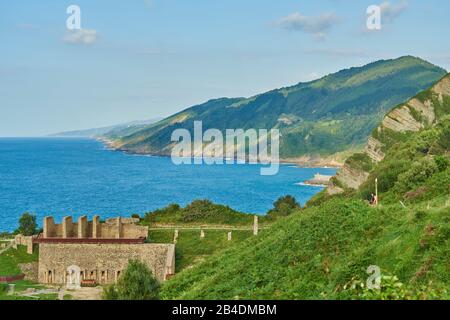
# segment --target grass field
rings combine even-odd
[[[38,261],[38,253],[36,249],[32,255],[27,254],[25,246],[18,246],[18,249],[16,250],[12,248],[8,249],[7,251],[0,255],[0,276],[13,276],[21,274],[20,269],[18,265],[21,263],[28,263]]]
[[[228,242],[227,238],[228,230],[204,230],[206,238],[200,239],[200,230],[179,230],[178,240],[176,246],[176,273],[202,261],[209,256],[213,254],[229,247],[236,243],[246,241],[244,240],[252,236],[252,231],[248,230],[244,230],[232,231],[232,240]],[[150,230],[149,235],[150,241],[154,243],[172,243],[174,236],[174,229],[162,230]]]
[[[358,293],[346,290],[346,286],[353,281],[365,281],[368,276],[366,271],[369,266],[376,265],[380,267],[383,275],[396,275],[409,291],[399,298],[414,297],[415,292],[420,292],[420,298],[448,298],[449,270],[449,238],[450,222],[448,217],[449,207],[445,207],[444,198],[439,198],[429,205],[420,203],[405,209],[399,204],[386,206],[376,209],[359,200],[341,198],[328,201],[322,205],[301,211],[277,222],[259,235],[212,256],[191,270],[184,270],[163,285],[163,297],[167,299],[352,299],[360,297]]]

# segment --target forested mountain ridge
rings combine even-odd
[[[170,138],[174,129],[183,128],[193,131],[193,122],[201,120],[203,124],[203,129],[216,128],[221,130],[243,128],[268,129],[275,128],[280,129],[282,135],[280,149],[280,154],[283,159],[307,156],[327,156],[362,145],[386,112],[399,103],[406,100],[430,86],[446,74],[444,70],[418,58],[406,56],[396,59],[379,61],[363,66],[340,71],[317,80],[271,91],[248,98],[220,98],[189,108],[159,122],[147,126],[129,135],[119,136],[109,136],[112,146],[120,150],[136,153],[146,153],[158,155],[170,155],[172,144]]]

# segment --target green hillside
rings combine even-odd
[[[381,138],[384,158],[374,162],[365,153],[355,157],[347,165],[368,171],[368,177],[358,189],[344,188],[343,193],[331,195],[326,190],[311,200],[307,207],[279,220],[259,234],[214,255],[192,269],[181,272],[163,285],[163,297],[167,299],[436,299],[450,299],[450,281],[450,76],[447,76],[431,89],[418,95],[427,107],[422,116],[432,116],[428,111],[433,110],[436,116],[432,122],[422,119],[427,124],[417,131],[406,131],[389,135],[389,131],[375,130],[374,135],[385,132],[389,137]],[[379,266],[382,273],[381,290],[369,290],[364,286],[368,277],[367,268],[372,265]],[[380,203],[378,207],[370,206],[367,200],[370,193],[374,191],[374,178],[379,180]],[[383,125],[390,125],[385,120],[395,114],[395,109],[386,116]]]
[[[383,60],[361,67],[344,70],[317,80],[267,92],[250,98],[224,98],[213,100],[190,108],[127,136],[115,137],[114,146],[119,149],[131,152],[169,155],[171,151],[170,139],[172,131],[178,128],[186,128],[192,132],[194,120],[203,120],[203,129],[216,128],[223,131],[228,128],[266,128],[277,128],[281,130],[282,136],[280,152],[282,158],[293,158],[305,155],[330,155],[363,144],[386,111],[431,85],[445,74],[444,70],[418,58],[407,56],[392,60]]]

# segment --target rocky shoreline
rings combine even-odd
[[[281,158],[279,161],[280,164],[291,164],[296,165],[303,168],[333,168],[338,169],[343,167],[344,161],[340,160],[333,156],[326,157],[314,156],[303,156],[296,158]],[[130,154],[143,155],[165,157],[170,157],[171,155],[167,153],[158,153],[142,152],[134,150],[123,149],[113,140],[108,139],[104,137],[97,137],[96,140],[104,144],[108,149],[116,151],[124,152]]]

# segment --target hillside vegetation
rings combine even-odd
[[[367,138],[386,112],[394,106],[430,86],[445,74],[444,70],[418,58],[408,56],[392,60],[383,60],[361,67],[344,70],[317,80],[271,91],[248,98],[224,98],[212,100],[185,110],[159,122],[147,126],[129,135],[106,137],[113,140],[112,146],[120,150],[138,153],[148,153],[160,155],[171,155],[171,134],[175,129],[184,128],[193,132],[193,122],[200,119],[203,123],[203,129],[216,128],[225,133],[225,129],[267,129],[276,128],[281,130],[282,135],[280,153],[282,158],[294,158],[302,156],[329,155],[356,147],[365,142]]]
[[[230,225],[236,226],[243,225],[252,225],[254,216],[236,211],[227,206],[215,204],[208,200],[196,200],[184,207],[181,207],[177,204],[171,204],[164,208],[147,213],[141,222],[142,224],[152,225],[156,224],[161,225]]]
[[[385,130],[374,130],[374,136],[379,138],[382,158],[375,156],[370,152],[353,157],[348,161],[346,175],[352,170],[366,173],[358,188],[351,188],[344,184],[345,179],[334,179],[335,188],[341,188],[342,192],[337,194],[324,191],[312,199],[307,207],[279,220],[258,235],[218,253],[192,269],[181,272],[163,285],[163,297],[167,299],[435,299],[448,299],[450,290],[450,159],[450,99],[449,75],[428,90],[419,94],[426,108],[422,114],[430,116],[432,108],[436,115],[431,122],[416,115],[419,125],[416,130],[388,131],[387,137],[376,136]],[[368,277],[367,268],[374,265],[380,267],[383,276],[380,290],[369,290],[364,286]],[[374,192],[374,179],[378,177],[380,203],[378,207],[370,206],[367,200],[369,194]]]

